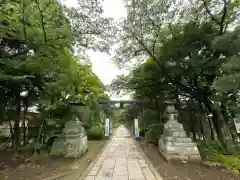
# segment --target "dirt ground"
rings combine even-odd
[[[240,177],[237,177],[223,169],[215,168],[210,168],[203,165],[197,164],[180,164],[182,163],[176,164],[171,164],[166,162],[161,156],[156,147],[148,145],[145,144],[144,141],[140,140],[139,142],[142,149],[153,165],[160,174],[164,179],[165,180],[240,180]]]
[[[55,176],[53,177],[59,176],[63,177],[64,176],[69,176],[69,174],[73,174],[79,177],[99,153],[103,147],[106,141],[89,141],[89,149],[87,153],[81,157],[77,159],[71,159],[59,157],[50,157],[46,155],[43,155],[35,157],[31,157],[23,156],[15,157],[10,153],[4,152],[0,152],[0,180],[41,180],[48,177]],[[65,178],[60,178],[63,179]]]

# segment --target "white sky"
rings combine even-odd
[[[112,57],[105,53],[98,52],[88,51],[88,56],[89,54],[92,63],[93,71],[101,80],[105,85],[109,85],[112,81],[117,75],[127,72],[123,70],[119,70],[114,64],[111,59],[111,58]],[[104,16],[107,17],[111,17],[117,20],[122,17],[126,17],[126,12],[122,0],[104,0],[103,8],[104,10]],[[68,6],[74,6],[77,4],[77,0],[61,0],[61,2],[62,2]],[[126,96],[118,97],[113,96],[111,99],[128,99],[130,98],[127,94]]]

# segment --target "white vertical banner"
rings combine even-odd
[[[135,137],[139,137],[139,132],[138,123],[138,119],[134,119],[135,133]]]
[[[237,133],[240,133],[240,118],[238,117],[234,119],[234,123],[236,128]]]
[[[109,135],[109,121],[108,117],[105,121],[105,136],[108,137]]]

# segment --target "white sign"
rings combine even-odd
[[[107,136],[108,138],[109,134],[109,119],[106,119],[105,124],[105,136]]]
[[[139,137],[139,132],[138,123],[138,119],[134,119],[135,131],[135,137]]]
[[[236,129],[237,133],[240,133],[240,125],[239,118],[235,118],[234,121],[234,122]]]

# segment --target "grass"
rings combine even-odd
[[[207,147],[203,142],[199,141],[198,143],[198,147],[199,147],[201,155],[204,159],[205,160],[213,162],[216,162],[221,164],[225,167],[232,169],[235,175],[237,176],[239,175],[240,165],[240,151],[236,149],[235,153],[228,155],[224,148],[219,141],[212,141]]]
[[[208,160],[215,162],[218,162],[222,164],[226,167],[233,169],[234,173],[236,176],[239,175],[240,165],[240,160],[239,156],[235,155],[236,154],[230,155],[225,155],[218,153],[214,153],[209,155],[208,156]]]

